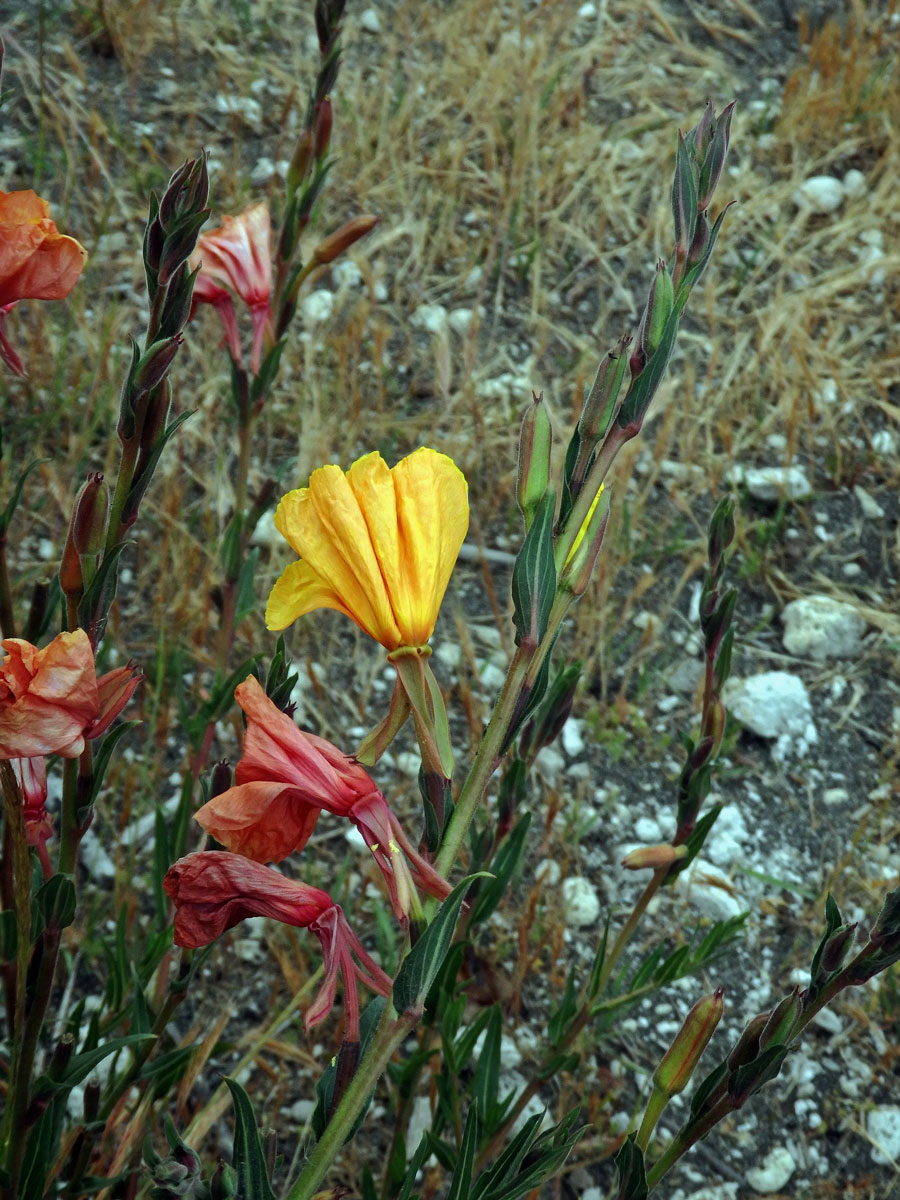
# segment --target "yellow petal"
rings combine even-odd
[[[271,591],[267,603],[265,617],[267,629],[275,631],[284,629],[299,617],[320,608],[333,608],[349,616],[353,616],[336,594],[324,584],[306,562],[298,561],[291,564],[284,570]]]
[[[406,645],[423,645],[431,635],[446,588],[468,528],[467,480],[449,457],[428,448],[421,448],[397,464],[393,471],[405,576],[408,584],[403,621]]]
[[[328,607],[342,607],[364,631],[390,649],[396,648],[401,642],[380,568],[371,543],[365,518],[346,476],[338,466],[326,466],[313,472],[309,487],[288,494],[281,501],[275,515],[275,525],[327,591],[339,601]],[[377,454],[365,457],[384,463]]]

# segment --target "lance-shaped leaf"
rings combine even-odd
[[[555,501],[553,490],[548,488],[536,510],[533,521],[527,533],[513,569],[511,588],[514,610],[513,619],[516,630],[516,645],[526,641],[538,645],[546,630],[557,587],[557,579],[554,559],[553,528]]]
[[[232,1162],[238,1178],[237,1197],[241,1200],[276,1200],[269,1179],[267,1167],[255,1115],[247,1093],[235,1080],[226,1076],[224,1080],[231,1093],[235,1112],[235,1129]]]
[[[422,1006],[450,946],[462,903],[471,884],[475,878],[486,876],[485,871],[468,876],[457,885],[439,908],[434,918],[405,959],[394,983],[393,1001],[399,1014]]]

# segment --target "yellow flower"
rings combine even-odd
[[[272,591],[265,611],[268,629],[281,630],[301,616],[321,607],[335,608],[352,618],[362,629],[391,652],[401,646],[422,646],[430,638],[444,593],[468,526],[467,484],[461,471],[448,456],[422,447],[390,469],[377,452],[357,460],[345,474],[337,465],[324,466],[313,472],[308,486],[286,494],[275,512],[275,526],[301,559],[285,569]]]

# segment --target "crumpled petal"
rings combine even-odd
[[[30,190],[0,194],[0,308],[23,299],[57,300],[67,296],[79,278],[87,257],[86,251],[75,239],[61,234],[49,215],[49,204]]]

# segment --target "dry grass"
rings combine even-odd
[[[704,521],[735,463],[804,462],[822,492],[860,482],[877,496],[896,490],[899,464],[872,451],[872,433],[900,423],[899,340],[900,28],[897,3],[854,3],[842,22],[800,29],[791,57],[765,68],[753,60],[754,42],[773,33],[768,16],[742,0],[711,6],[601,0],[593,17],[576,21],[577,3],[398,2],[379,6],[382,33],[365,34],[351,3],[343,70],[335,93],[335,166],[315,230],[321,235],[354,211],[376,211],[381,225],[353,251],[364,284],[337,289],[332,319],[289,344],[279,387],[258,428],[252,485],[271,475],[292,487],[324,460],[347,462],[375,446],[392,459],[424,441],[453,455],[469,476],[475,543],[510,550],[518,530],[511,498],[518,416],[534,387],[548,397],[563,449],[581,396],[601,353],[636,322],[654,263],[671,245],[668,187],[676,129],[698,119],[704,98],[739,99],[730,165],[718,197],[736,200],[709,271],[694,295],[677,354],[640,441],[619,459],[606,565],[578,612],[567,650],[583,659],[595,694],[625,698],[664,646],[658,637],[702,563]],[[9,319],[31,377],[25,385],[0,379],[6,434],[18,456],[50,454],[31,493],[30,533],[18,550],[26,579],[44,572],[40,537],[61,546],[73,479],[89,469],[115,470],[108,440],[129,334],[139,334],[143,304],[138,247],[148,193],[200,145],[210,149],[213,219],[279,187],[249,181],[261,158],[287,159],[315,61],[307,6],[273,0],[57,5],[46,0],[40,27],[25,7],[7,23],[4,85],[12,89],[0,149],[4,188],[35,186],[91,252],[90,270],[67,305],[24,307]],[[175,372],[177,405],[195,410],[154,483],[130,565],[140,598],[113,618],[123,653],[158,663],[145,714],[155,767],[130,770],[136,812],[159,795],[180,754],[173,678],[181,665],[203,673],[215,660],[209,597],[219,578],[217,544],[230,512],[236,446],[229,411],[227,367],[212,317],[200,314]],[[353,662],[354,696],[321,686],[311,669],[307,720],[339,740],[342,725],[359,723],[383,662],[352,633],[324,613],[293,633],[291,647],[300,663]],[[865,175],[865,190],[830,217],[805,215],[791,200],[802,180],[854,169]],[[410,318],[425,303],[475,310],[468,331],[429,334]],[[749,585],[784,600],[805,590],[809,575],[760,566]],[[243,650],[259,649],[262,621],[252,617],[241,630]],[[871,605],[895,633],[889,592],[882,587]],[[860,234],[880,230],[885,255],[872,262]],[[496,619],[488,596],[464,619],[490,625]],[[647,607],[663,622],[639,634],[631,618]],[[277,552],[256,581],[261,596],[281,564]],[[165,617],[162,632],[139,615],[144,605]],[[676,482],[666,460],[694,467]]]

